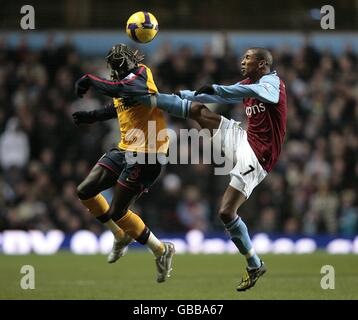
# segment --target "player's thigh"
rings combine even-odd
[[[125,158],[125,153],[117,148],[112,148],[101,157],[88,176],[84,182],[85,189],[90,189],[92,192],[97,191],[102,191],[111,187],[115,185],[118,178],[121,173],[125,167],[126,163]]]
[[[81,199],[86,199],[92,197],[96,195],[100,192],[109,188],[115,185],[118,177],[118,175],[110,170],[100,165],[96,164],[92,169],[89,174],[84,180],[78,187],[77,190],[78,194]]]
[[[119,183],[127,187],[128,189],[135,190],[142,192],[147,192],[156,181],[158,178],[164,166],[157,162],[153,164],[148,164],[128,163],[122,172],[118,179]]]
[[[118,178],[118,174],[98,164],[96,164],[90,173],[88,177],[91,182],[95,184],[100,186],[102,188],[107,189],[115,185]]]
[[[136,163],[130,164],[127,163],[125,168],[122,172],[118,179],[118,182],[115,188],[110,211],[112,218],[116,221],[125,215],[130,205],[134,203],[142,194],[144,192],[148,192],[149,188],[153,185],[159,176],[163,167],[160,163],[150,164],[140,164]]]

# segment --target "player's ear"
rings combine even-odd
[[[263,67],[267,64],[266,60],[261,60],[259,63],[259,67],[262,68]]]

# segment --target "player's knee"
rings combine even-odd
[[[220,218],[222,222],[226,224],[230,222],[235,218],[236,214],[234,211],[229,208],[221,207],[223,208],[220,208],[218,213],[219,217]]]
[[[219,126],[221,120],[221,116],[209,110],[205,105],[200,103],[194,102],[191,107],[190,109],[190,113],[189,117],[199,123],[204,125],[204,127],[207,127],[208,125],[213,126],[216,128]]]
[[[113,221],[117,221],[121,219],[127,212],[127,209],[119,208],[116,207],[112,205],[109,210],[108,213],[110,217],[111,217]]]
[[[96,195],[96,193],[95,192],[91,190],[91,188],[87,183],[83,182],[77,187],[77,194],[80,200],[86,200]]]
[[[85,200],[86,198],[86,192],[83,184],[81,184],[77,186],[77,195],[81,200]]]
[[[190,108],[190,118],[194,119],[192,120],[197,120],[201,118],[203,110],[204,109],[206,108],[205,105],[202,104],[197,102],[193,102]]]

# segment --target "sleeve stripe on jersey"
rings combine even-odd
[[[87,76],[96,81],[97,81],[108,84],[109,85],[118,85],[127,83],[132,81],[136,79],[138,75],[142,73],[145,68],[143,65],[138,71],[132,78],[125,80],[123,80],[115,82],[102,79],[90,74],[87,74]]]

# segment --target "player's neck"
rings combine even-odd
[[[264,76],[270,73],[271,71],[266,69],[261,71],[256,74],[252,75],[249,77],[253,84],[254,83],[258,81]]]

